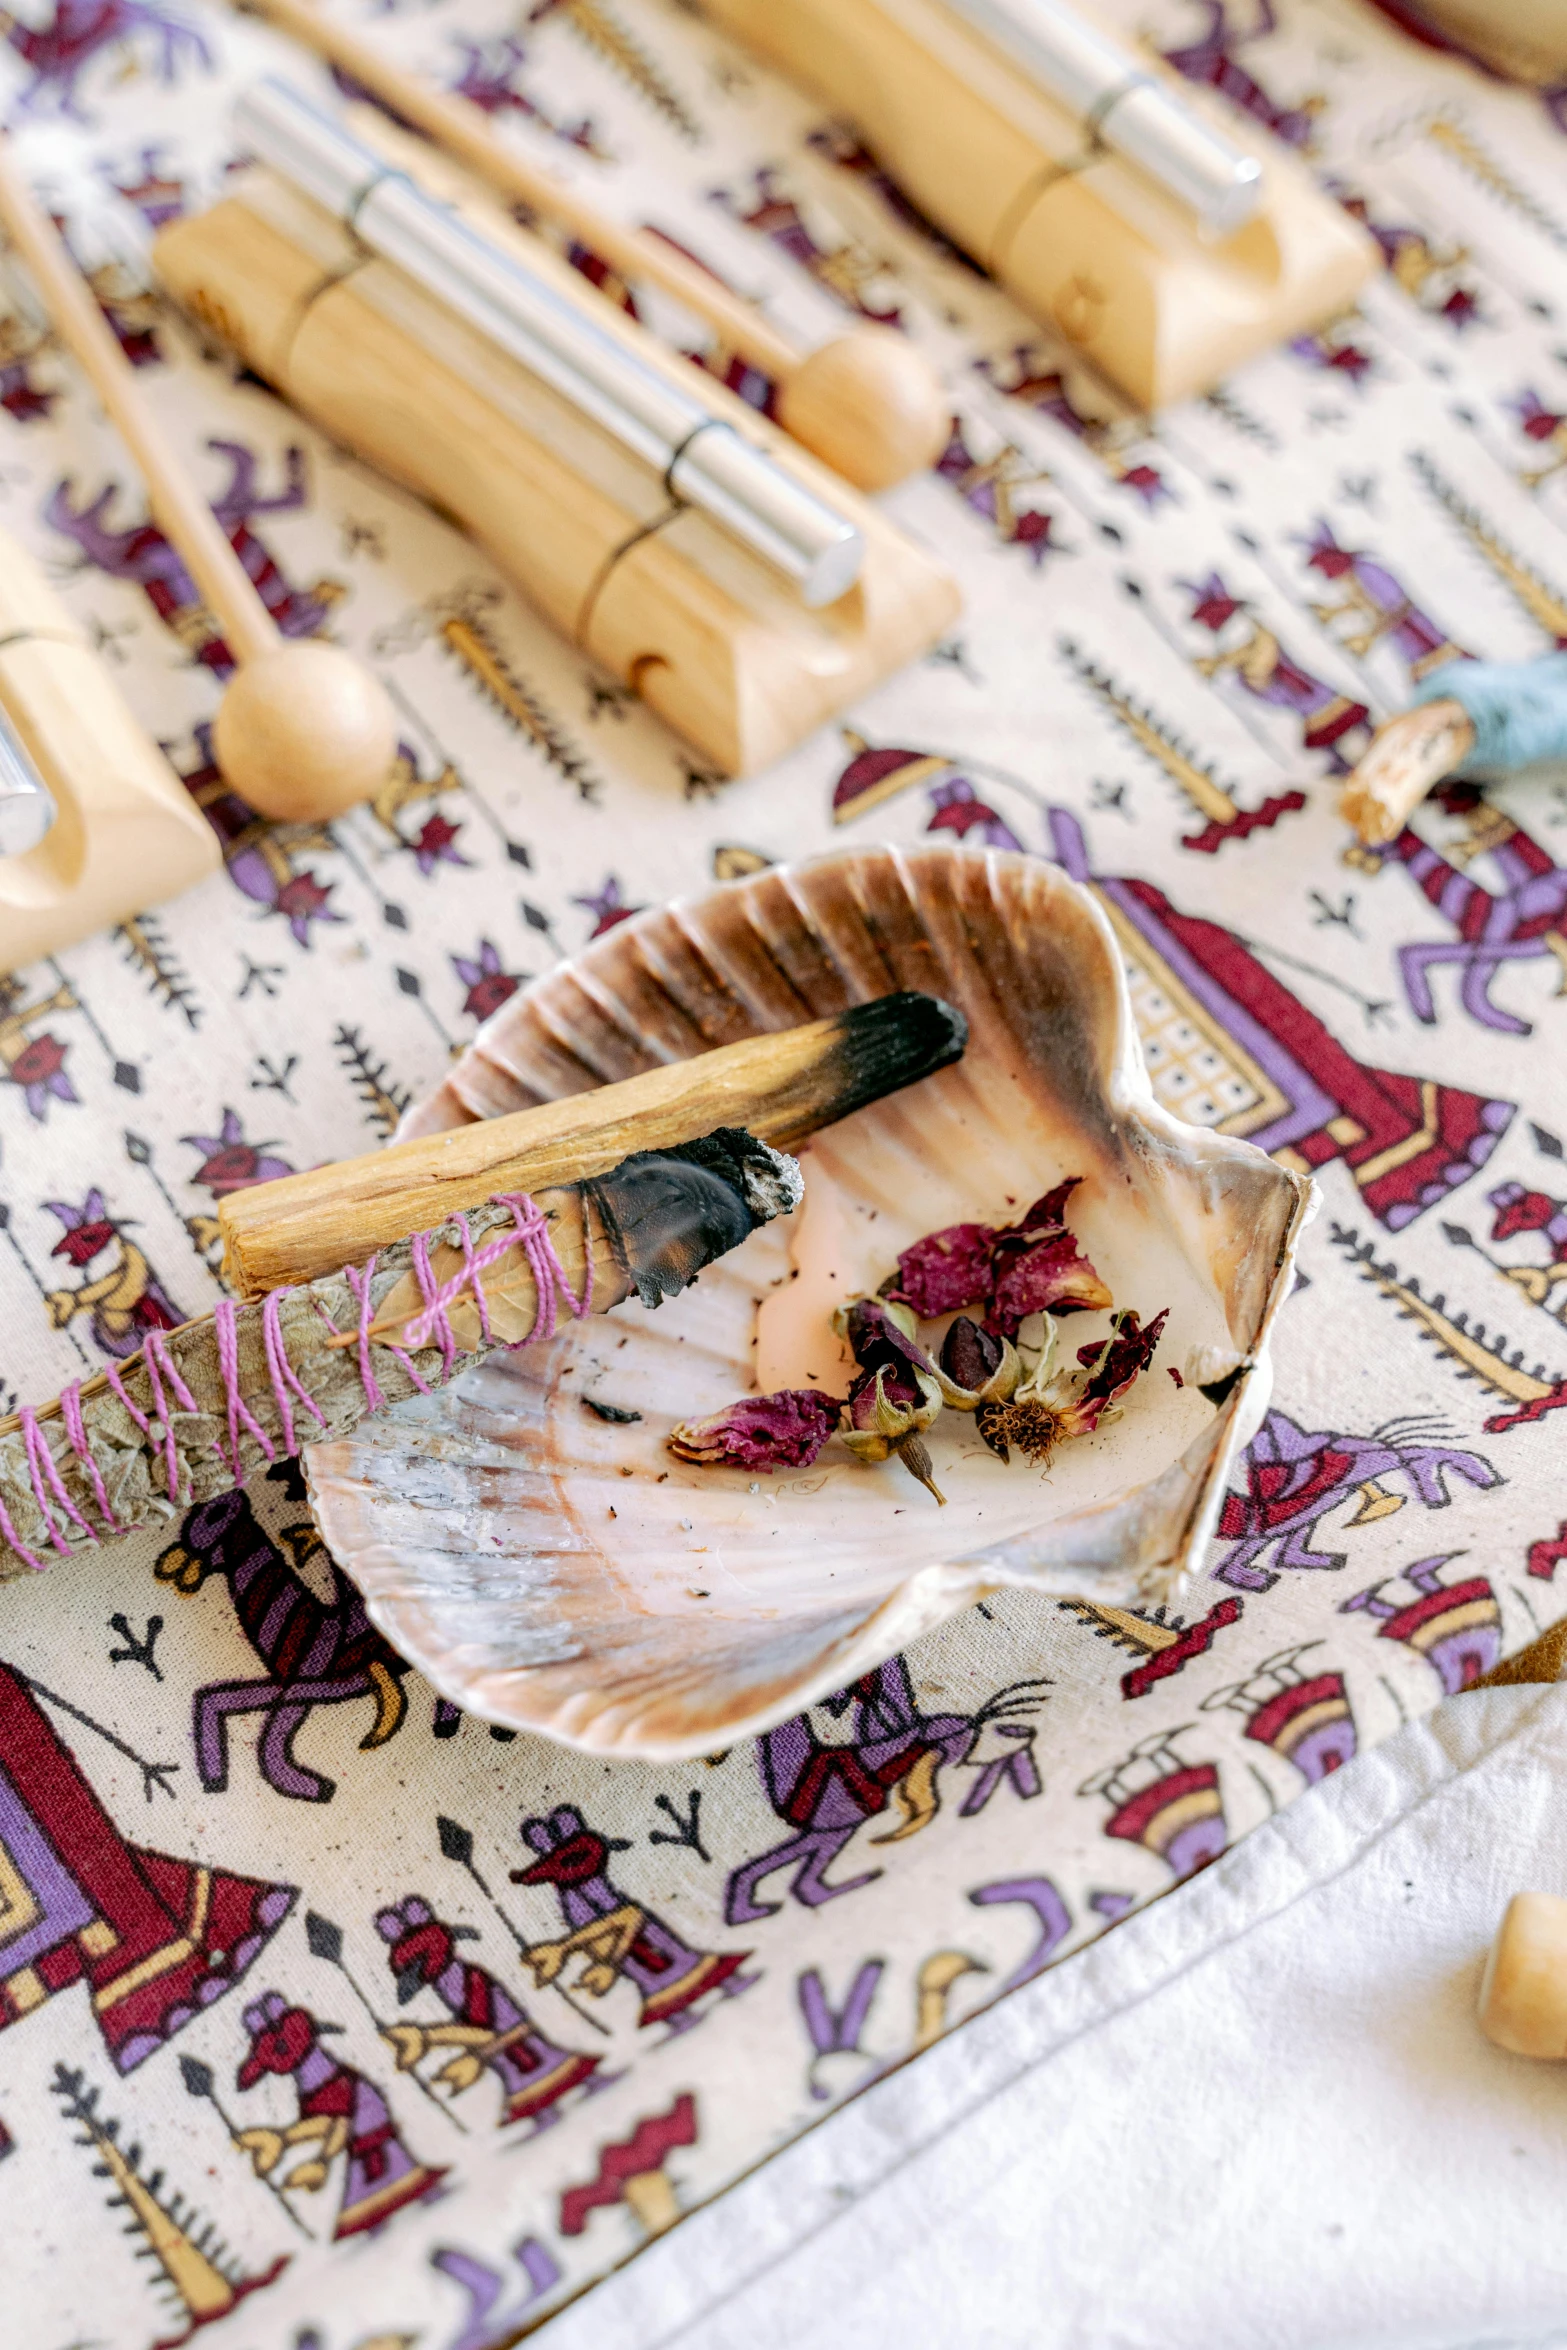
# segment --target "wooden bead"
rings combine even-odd
[[[346,653],[331,645],[309,640],[291,642],[246,664],[226,689],[214,727],[214,750],[223,776],[249,805],[268,818],[291,822],[325,821],[373,795],[389,774],[397,747],[397,720],[381,683]]]
[[[1498,2046],[1525,2056],[1553,2059],[1567,2058],[1567,1897],[1525,1892],[1513,1896],[1489,1955],[1480,1989],[1478,2013],[1482,2031]]]
[[[786,431],[846,479],[867,492],[886,488],[937,461],[951,430],[951,402],[929,361],[897,329],[868,325],[836,338],[797,362],[782,385],[777,414]]]

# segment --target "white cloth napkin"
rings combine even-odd
[[[1481,1961],[1510,1893],[1524,1887],[1567,1893],[1567,1688],[1512,1688],[1456,1699],[1299,1800],[1215,1866],[868,2092],[544,2328],[540,2350],[1167,2350],[1410,2350],[1567,2344],[1567,2067],[1527,2062],[1491,2047],[1473,2020]]]

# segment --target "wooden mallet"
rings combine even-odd
[[[895,329],[866,323],[804,353],[749,303],[660,237],[622,224],[502,142],[479,107],[392,63],[374,40],[328,17],[312,0],[235,0],[297,38],[515,203],[555,221],[628,280],[653,283],[713,328],[723,344],[778,385],[778,420],[791,435],[861,490],[881,490],[936,462],[950,431],[950,402],[928,360]]]
[[[239,665],[219,707],[213,738],[218,766],[237,792],[263,816],[290,821],[323,821],[372,795],[384,782],[394,760],[398,732],[392,705],[379,681],[347,652],[325,643],[284,639],[213,514],[190,480],[59,235],[31,192],[10,139],[0,136],[0,221],[36,281],[56,332],[84,370],[138,466],[153,516],[185,564]]]
[[[1477,2011],[1482,2030],[1497,2045],[1513,2053],[1541,2059],[1567,2059],[1567,1897],[1523,1891],[1512,1897],[1485,1965]]]

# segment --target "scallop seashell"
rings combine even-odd
[[[1154,1102],[1112,931],[1092,895],[1040,860],[937,846],[864,848],[758,874],[624,923],[503,1006],[404,1130],[422,1132],[531,1105],[907,987],[960,1005],[972,1027],[964,1061],[818,1135],[803,1150],[807,1200],[795,1217],[763,1229],[655,1314],[630,1303],[549,1343],[487,1358],[437,1395],[398,1406],[305,1456],[320,1531],[389,1639],[463,1709],[600,1754],[665,1759],[699,1755],[768,1726],[847,1682],[950,1614],[1007,1582],[1125,1604],[1168,1599],[1203,1551],[1235,1451],[1262,1419],[1271,1380],[1265,1349],[1313,1187],[1246,1143],[1185,1124]],[[893,1462],[866,1468],[834,1441],[808,1471],[771,1476],[682,1464],[665,1450],[668,1429],[758,1388],[848,1385],[831,1307],[882,1282],[902,1247],[955,1220],[1005,1221],[1064,1175],[1082,1176],[1070,1221],[1121,1305],[1170,1314],[1158,1354],[1113,1422],[1057,1451],[1048,1469],[993,1457],[966,1416],[945,1411],[928,1437],[944,1508]],[[1063,1326],[1072,1348],[1105,1331],[1104,1316],[1080,1314]],[[586,1399],[640,1418],[606,1421]]]

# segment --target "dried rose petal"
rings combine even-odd
[[[985,1325],[998,1335],[1015,1338],[1023,1320],[1037,1312],[1063,1313],[1109,1308],[1114,1297],[1063,1222],[1065,1207],[1081,1178],[1069,1178],[1036,1201],[1015,1224],[997,1231],[993,1237],[994,1283]]]
[[[806,1467],[814,1461],[837,1425],[841,1408],[839,1399],[810,1390],[786,1390],[763,1396],[743,1398],[701,1421],[678,1423],[666,1439],[669,1450],[679,1458],[708,1465],[730,1465],[769,1473],[776,1468]]]
[[[975,1222],[950,1226],[922,1238],[899,1255],[897,1285],[893,1294],[906,1302],[921,1319],[931,1319],[990,1298],[993,1282],[991,1263],[992,1228]]]
[[[1090,1372],[1086,1383],[1061,1413],[1063,1435],[1078,1435],[1093,1431],[1109,1409],[1151,1362],[1169,1314],[1166,1308],[1143,1326],[1134,1310],[1129,1308],[1115,1316],[1115,1326],[1110,1339],[1079,1349],[1078,1361]]]

